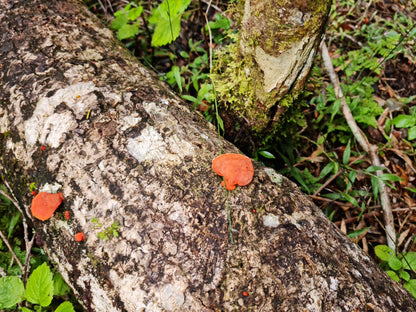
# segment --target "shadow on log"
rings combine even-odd
[[[66,200],[52,218],[44,222],[33,220],[33,225],[43,241],[43,247],[87,311],[413,311],[416,303],[409,293],[383,273],[373,261],[345,236],[341,234],[295,185],[272,170],[255,163],[255,175],[252,183],[229,193],[228,200],[233,224],[234,246],[229,245],[226,192],[220,186],[221,179],[211,169],[211,160],[220,153],[217,133],[202,117],[191,111],[163,84],[132,57],[86,8],[73,1],[4,1],[0,1],[0,85],[0,141],[0,166],[2,177],[10,183],[22,206],[30,207],[28,183],[35,182],[37,186],[59,184]],[[94,227],[92,218],[97,218],[106,228],[116,221],[120,224],[120,237],[105,241],[96,236],[101,230]],[[239,152],[232,144],[222,141],[224,152]],[[87,239],[80,243],[73,236],[81,230]],[[68,210],[74,217],[67,222],[62,214]]]

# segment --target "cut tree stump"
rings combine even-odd
[[[82,4],[74,1],[14,1],[0,0],[0,134],[0,167],[2,178],[10,184],[18,201],[28,211],[32,197],[28,186],[33,181],[41,189],[59,186],[65,197],[64,202],[51,219],[43,222],[33,219],[32,223],[42,240],[44,249],[85,308],[92,311],[415,311],[416,301],[408,292],[382,272],[376,263],[337,229],[295,185],[269,168],[256,164],[253,182],[228,193],[228,200],[220,178],[211,169],[212,159],[219,155],[219,140],[215,129],[198,114],[193,112],[154,75],[144,68]],[[119,236],[104,240],[96,236],[117,221],[120,225]],[[232,214],[234,245],[230,244],[227,215],[227,206]],[[238,153],[237,147],[221,140],[223,151]],[[82,231],[86,236],[85,242],[77,242],[73,236]],[[104,225],[101,229],[91,222],[94,217]],[[72,211],[72,218],[67,222],[63,211]]]

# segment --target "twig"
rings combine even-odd
[[[0,236],[1,238],[4,242],[8,248],[12,255],[12,258],[16,261],[20,268],[22,272],[22,276],[23,275],[25,274],[25,269],[24,267],[16,255],[12,248],[7,239],[4,235],[0,229]]]
[[[341,101],[342,110],[344,117],[354,136],[363,150],[369,154],[373,165],[377,166],[381,166],[381,163],[377,153],[379,148],[375,145],[370,144],[366,137],[356,123],[343,94],[337,74],[336,74],[329,55],[327,47],[324,40],[322,40],[320,48],[322,57],[326,70],[327,70],[337,98]],[[380,200],[383,211],[386,235],[387,241],[387,245],[394,250],[396,250],[396,236],[394,226],[394,219],[391,207],[391,205],[388,193],[388,188],[382,180],[378,179],[379,187]],[[380,176],[382,171],[377,171],[375,175]]]
[[[335,179],[341,174],[344,172],[341,170],[339,170],[339,171],[326,181],[319,189],[314,192],[313,196],[316,196],[317,195],[327,186]]]
[[[22,221],[23,225],[24,235],[26,254],[25,262],[24,266],[25,270],[22,270],[22,274],[25,280],[30,270],[30,256],[34,241],[34,235],[30,241],[29,240],[28,226],[27,222],[26,215],[30,217],[27,207],[25,209],[26,214],[24,213],[19,204],[13,193],[12,189],[5,179],[3,182],[6,186],[10,192],[13,197],[13,198],[4,192],[5,191],[0,190],[0,194],[2,195],[12,202],[12,203],[22,216]]]
[[[212,68],[212,34],[211,29],[209,25],[208,15],[209,9],[210,9],[212,0],[210,0],[205,13],[204,15],[209,34],[209,65],[210,71]]]

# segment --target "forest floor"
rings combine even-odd
[[[359,1],[337,0],[333,6],[326,32],[327,45],[346,97],[356,120],[371,143],[377,145],[385,175],[382,179],[389,185],[388,196],[392,207],[398,239],[397,247],[400,252],[415,250],[416,220],[416,168],[415,164],[416,128],[416,51],[414,47],[416,14],[415,1]],[[244,152],[267,165],[275,168],[296,182],[340,229],[372,255],[374,246],[386,243],[383,218],[383,212],[377,192],[378,186],[371,158],[365,154],[355,140],[340,111],[339,101],[334,98],[331,84],[318,51],[315,63],[300,102],[302,118],[291,124],[292,135],[261,143],[253,150],[240,146]],[[126,44],[140,60],[167,81],[180,94],[199,95],[198,87],[208,79],[209,68],[207,58],[210,47],[208,33],[202,30],[206,27],[205,15],[209,1],[199,1],[182,19],[180,36],[173,44],[159,48],[151,47],[150,40],[151,27],[143,20],[144,30],[132,40],[125,40]],[[126,5],[127,1],[109,1],[99,4],[91,0],[93,10],[111,23],[114,13]],[[211,1],[211,7],[207,16],[211,23],[226,25],[221,17],[227,17],[227,1]],[[210,120],[215,120],[210,102],[204,99],[194,106]],[[221,29],[213,27],[214,43],[211,48],[221,45],[225,36]],[[175,80],[173,69],[177,65],[182,81]],[[149,14],[152,8],[150,3],[145,9]]]

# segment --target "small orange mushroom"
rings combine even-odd
[[[224,154],[215,158],[212,163],[212,167],[213,171],[219,175],[224,177],[225,185],[226,190],[234,190],[237,185],[244,186],[249,184],[252,180],[254,174],[254,170],[253,165],[250,158],[240,154],[236,154],[228,153],[229,154]],[[224,182],[220,185],[224,186]]]
[[[62,202],[64,198],[62,193],[54,193],[40,192],[33,198],[31,206],[31,212],[34,217],[38,219],[43,221],[47,220],[51,217]]]

